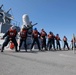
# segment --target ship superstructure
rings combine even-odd
[[[13,16],[8,12],[12,9],[11,8],[6,12],[2,9],[3,5],[1,5],[0,8],[0,33],[5,33],[13,24],[10,22],[14,19]],[[16,26],[18,32],[19,30],[20,32],[20,27],[18,26]]]

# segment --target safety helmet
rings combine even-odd
[[[55,35],[59,36],[59,34],[57,34]]]
[[[41,30],[44,31],[43,27]]]
[[[37,30],[37,28],[34,28],[34,30]]]
[[[66,36],[63,37],[66,38]]]
[[[51,31],[48,33],[53,34]]]
[[[9,27],[13,30],[15,30],[17,28],[14,26]]]

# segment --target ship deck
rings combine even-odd
[[[74,53],[73,54],[73,50],[66,50],[58,51],[60,50],[56,51],[40,51],[36,49],[35,49],[31,52],[29,49],[28,52],[25,52],[25,50],[23,50],[20,52],[16,52],[13,50],[6,49],[2,54],[0,51],[0,74],[3,75],[76,75],[76,52]]]

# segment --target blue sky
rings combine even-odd
[[[62,39],[64,35],[67,36],[68,40],[71,40],[73,32],[75,35],[76,33],[75,34],[76,30],[76,0],[0,0],[0,5],[3,4],[4,6],[3,8],[6,12],[10,7],[12,8],[12,12],[10,12],[14,17],[15,20],[21,23],[19,24],[22,25],[22,15],[24,14],[28,14],[30,19],[33,23],[37,23],[36,22],[39,24],[35,26],[40,32],[41,28],[44,28],[47,33],[49,33],[51,30],[56,36],[57,32],[60,36],[61,38]]]

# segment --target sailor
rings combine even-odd
[[[8,43],[9,43],[9,41],[12,41],[14,43],[15,47],[15,51],[18,52],[18,50],[17,50],[17,45],[18,45],[16,40],[17,31],[15,26],[11,26],[8,31],[4,35],[1,39],[4,39],[5,38],[4,44],[3,42],[2,49],[1,49],[1,52],[3,52],[5,46],[7,46]],[[6,37],[6,38],[5,37]]]
[[[31,46],[31,51],[32,51],[33,46],[35,43],[36,42],[38,46],[39,51],[40,49],[40,43],[38,37],[39,35],[40,37],[40,34],[37,29],[38,28],[34,28],[33,33],[32,31],[33,42]]]
[[[27,53],[27,45],[26,45],[27,33],[28,30],[26,26],[24,25],[21,29],[20,34],[20,38],[19,47],[19,51],[20,51],[23,41],[24,43],[25,50]]]
[[[61,40],[58,33],[57,35],[56,33],[55,39],[56,37],[56,45],[58,50],[58,46],[60,51],[61,49],[60,40]]]
[[[41,38],[42,48],[42,50],[44,46],[45,50],[47,50],[46,45],[46,38],[47,34],[44,29],[41,29],[41,33],[39,34],[41,34]]]
[[[56,50],[55,47],[55,37],[53,33],[53,32],[50,31],[48,35],[48,40],[47,47],[49,47],[49,51],[52,47],[52,44],[55,51]]]
[[[67,37],[65,35],[63,38],[64,45],[63,48],[65,51],[65,47],[66,45],[69,51],[68,41],[67,43]]]
[[[75,37],[74,38],[73,37],[71,41],[72,47],[72,51],[74,47],[75,49],[76,47],[76,41]]]

